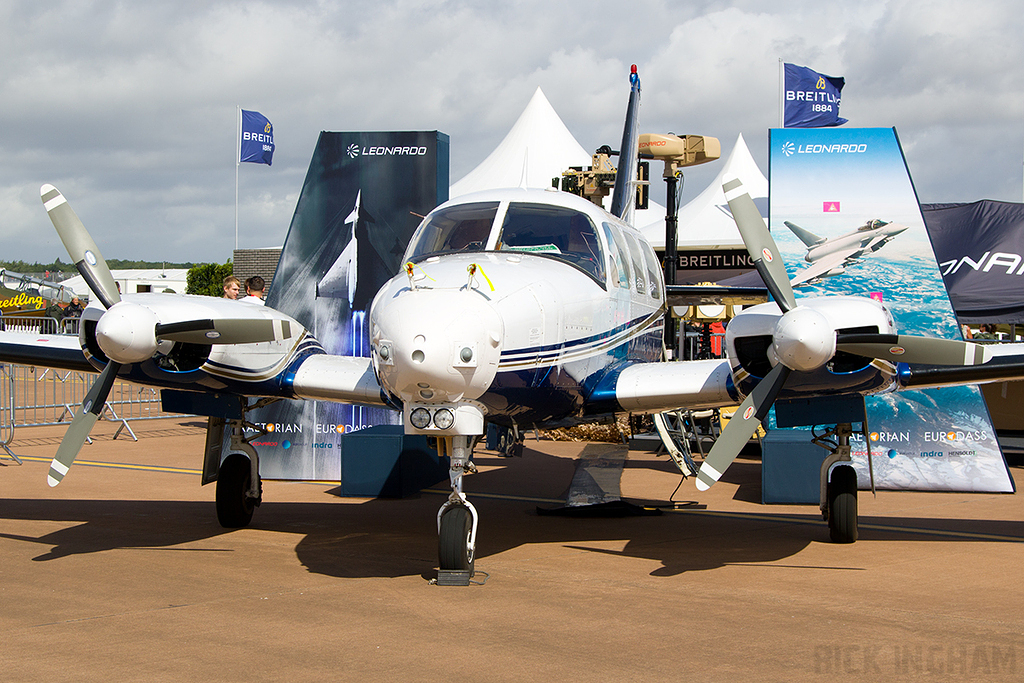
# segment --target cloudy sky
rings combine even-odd
[[[320,130],[441,130],[451,136],[451,178],[455,181],[478,165],[505,135],[539,86],[584,149],[618,144],[628,89],[629,65],[637,63],[643,84],[642,130],[716,135],[727,153],[741,132],[762,170],[767,172],[767,130],[779,121],[779,58],[846,79],[841,114],[855,127],[896,126],[921,201],[1021,200],[1024,186],[1024,15],[1015,3],[896,0],[885,2],[757,1],[742,2],[634,0],[484,2],[411,0],[292,2],[5,2],[0,8],[0,258],[48,261],[66,255],[40,203],[38,186],[48,181],[63,191],[108,258],[224,262],[233,252],[236,106],[261,111],[274,123],[276,150],[273,167],[244,163],[240,169],[240,247],[281,245]],[[712,164],[687,172],[684,202],[702,189],[718,170]]]

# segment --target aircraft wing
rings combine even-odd
[[[320,400],[354,404],[382,406],[386,405],[377,379],[369,358],[328,355],[309,355],[296,370],[292,382],[292,389],[297,396],[305,399]]]
[[[615,386],[615,397],[621,409],[633,412],[658,412],[675,409],[701,409],[734,405],[739,401],[730,392],[730,369],[728,361],[723,359],[644,363],[630,365],[619,373]]]
[[[308,356],[295,372],[292,387],[295,394],[303,399],[322,400],[369,405],[386,405],[369,358],[336,356],[322,354]],[[18,364],[93,373],[98,371],[86,360],[77,336],[35,334],[28,332],[0,332],[0,363]]]
[[[811,284],[826,277],[840,274],[845,267],[855,260],[862,250],[858,248],[849,248],[829,255],[817,260],[804,269],[797,271],[791,281],[791,286],[797,286],[801,284]]]
[[[0,363],[6,363],[46,367],[75,371],[95,373],[96,369],[88,362],[82,350],[77,336],[65,335],[41,334],[29,332],[0,332]]]

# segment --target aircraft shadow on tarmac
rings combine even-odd
[[[551,490],[569,481],[532,478],[530,460],[552,458],[529,449],[523,460],[499,461],[507,466],[483,472],[467,480],[467,489],[481,515],[477,568],[486,572],[489,557],[532,544],[552,544],[573,551],[651,560],[661,564],[650,575],[667,576],[737,564],[774,563],[794,555],[813,542],[828,542],[828,531],[815,507],[809,505],[807,514],[777,513],[767,506],[753,513],[676,510],[663,515],[614,518],[578,518],[539,515],[533,498],[552,498]],[[421,576],[432,579],[436,572],[436,512],[444,496],[427,492],[402,499],[377,499],[359,502],[329,498],[323,502],[273,502],[274,482],[267,482],[267,501],[258,509],[250,528],[300,535],[295,549],[297,560],[311,572],[343,578]],[[234,533],[217,525],[212,502],[181,501],[0,499],[0,519],[80,522],[36,538],[1,532],[0,537],[37,543],[46,550],[32,560],[51,561],[74,555],[128,548],[171,548]],[[874,517],[862,514],[860,542],[899,540],[1024,542],[1024,521]],[[179,548],[198,553],[196,562],[217,562],[218,554],[235,552],[234,548]],[[733,480],[750,480],[759,464],[738,462],[728,475]],[[472,496],[474,491],[502,491],[507,497]],[[661,462],[630,465],[661,468]],[[840,565],[813,569],[851,569]]]

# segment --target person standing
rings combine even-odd
[[[78,296],[73,296],[69,305],[64,310],[64,318],[79,318],[84,310],[81,304],[80,300]]]
[[[223,279],[223,292],[224,290],[223,298],[237,300],[240,289],[241,283],[239,279],[233,275],[230,275]]]
[[[241,299],[242,301],[259,305],[265,305],[264,297],[265,281],[259,275],[248,278],[245,282],[247,296]]]

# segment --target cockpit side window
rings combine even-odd
[[[604,286],[605,272],[603,250],[593,223],[586,214],[573,209],[540,204],[512,202],[507,209],[497,249],[504,251],[520,251],[551,256],[571,263],[589,274]]]
[[[632,260],[633,272],[635,280],[635,287],[638,294],[646,294],[646,285],[644,275],[644,271],[643,258],[640,252],[638,244],[634,236],[626,232],[625,237],[629,246],[630,255]]]
[[[459,252],[475,252],[484,250],[499,204],[498,202],[478,202],[480,203],[461,204],[442,209],[429,215],[415,232],[406,255],[406,261],[418,261],[430,255]]]

